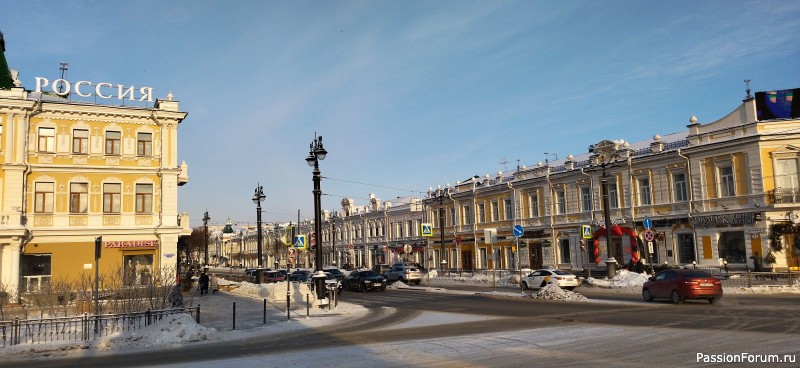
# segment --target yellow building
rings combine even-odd
[[[23,88],[15,72],[5,67],[5,57],[0,53],[0,66],[10,71],[5,78],[0,74],[0,160],[3,169],[0,178],[0,279],[5,290],[27,292],[51,280],[76,280],[87,274],[95,275],[95,238],[102,237],[99,269],[101,273],[117,270],[125,274],[126,283],[146,284],[161,267],[174,269],[177,258],[178,236],[190,234],[188,216],[178,213],[177,187],[188,182],[187,165],[178,161],[177,138],[178,126],[188,114],[180,111],[171,94],[165,99],[152,99],[152,89],[83,81],[72,82],[61,79],[51,82],[44,78],[36,78],[36,89],[32,91]],[[132,101],[153,106],[137,107],[102,104],[93,101],[124,104]]]

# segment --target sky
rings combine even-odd
[[[448,1],[71,1],[0,1],[0,31],[4,32],[8,65],[18,70],[25,89],[35,89],[34,77],[60,78],[59,62],[69,62],[65,79],[152,87],[157,99],[172,93],[188,115],[179,128],[179,160],[188,163],[190,182],[179,189],[179,211],[190,214],[192,227],[201,226],[204,211],[208,211],[212,224],[256,224],[256,209],[251,199],[257,184],[264,187],[263,222],[313,218],[312,169],[304,162],[315,134],[322,136],[328,156],[320,162],[323,210],[339,210],[343,197],[365,206],[371,192],[385,203],[407,196],[424,196],[428,188],[504,171],[584,153],[591,144],[607,139],[635,142],[685,130],[692,113],[704,124],[722,118],[741,104],[748,78],[753,92],[800,87],[800,36],[800,3],[791,1]]]

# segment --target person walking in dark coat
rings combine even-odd
[[[200,291],[201,295],[206,294],[208,293],[209,285],[209,276],[205,273],[207,272],[203,272],[199,278],[199,283]]]

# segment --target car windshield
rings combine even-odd
[[[699,270],[693,270],[691,271],[686,271],[682,273],[683,276],[687,278],[702,278],[711,277],[707,272]]]
[[[571,275],[570,273],[562,270],[554,270],[552,271],[554,274],[561,275]]]
[[[338,269],[327,269],[329,270],[325,270],[325,272],[328,272],[332,274],[342,274],[342,272]]]

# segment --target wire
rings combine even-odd
[[[423,193],[422,191],[405,189],[386,186],[366,183],[348,180],[342,179],[334,178],[323,176],[323,178],[330,180],[350,183],[363,185],[383,188],[409,192],[414,193]]]

